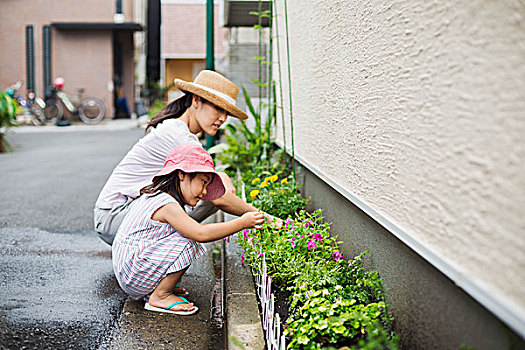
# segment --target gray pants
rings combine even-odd
[[[126,202],[120,206],[110,209],[106,209],[94,208],[94,226],[101,239],[111,246],[121,224],[129,210],[130,205],[133,201],[133,198],[128,198]],[[200,201],[194,208],[187,206],[185,209],[189,216],[200,223],[205,219],[217,212],[218,208],[210,202],[206,201]]]

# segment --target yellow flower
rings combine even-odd
[[[264,181],[263,182],[260,186],[260,188],[264,188],[267,187],[268,183],[269,182]]]
[[[285,190],[281,189],[281,193],[284,193],[284,191]]]
[[[278,180],[278,176],[277,175],[273,175],[268,179],[272,182],[274,182]]]
[[[273,195],[275,193],[273,191],[269,193],[269,195]]]
[[[250,193],[251,198],[255,198],[259,193],[259,190],[252,190]]]
[[[287,178],[285,178],[281,180],[282,185],[283,184],[287,183]]]
[[[264,182],[268,183],[270,181],[271,177],[272,176],[268,177],[265,177]]]
[[[258,177],[252,180],[252,184],[255,184],[259,182],[260,180],[260,178]]]

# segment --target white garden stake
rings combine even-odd
[[[272,278],[267,275],[267,267],[265,257],[263,257],[262,264],[262,274],[255,277],[257,292],[261,304],[262,312],[261,319],[263,328],[265,331],[267,350],[286,350],[286,345],[285,336],[281,334],[281,324],[280,315],[275,312],[275,298],[273,293],[271,293]]]

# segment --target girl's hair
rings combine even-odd
[[[154,128],[165,120],[167,119],[178,118],[191,106],[192,102],[193,94],[188,92],[182,96],[176,99],[163,107],[149,122],[146,128],[146,132],[152,127]]]
[[[172,196],[180,205],[184,209],[185,202],[184,201],[180,185],[179,173],[183,174],[187,174],[181,170],[177,170],[172,173],[165,175],[157,177],[154,180],[151,184],[144,187],[139,191],[141,195],[145,193],[149,194],[153,194],[157,195],[161,192],[164,192]],[[190,177],[192,179],[198,174],[196,173],[187,173]]]

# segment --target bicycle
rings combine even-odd
[[[44,114],[45,102],[40,98],[36,97],[36,93],[32,91],[28,91],[27,95],[27,99],[21,96],[18,92],[23,84],[21,81],[17,81],[17,83],[13,85],[5,91],[12,98],[17,101],[18,105],[23,108],[23,113],[24,117],[30,117],[32,123],[36,126],[40,126],[45,124],[44,118]]]
[[[70,113],[74,115],[78,115],[83,122],[89,124],[94,124],[99,122],[104,118],[105,112],[105,107],[103,101],[97,98],[93,97],[82,98],[85,90],[82,88],[77,89],[77,96],[71,99],[67,94],[62,91],[64,80],[60,78],[57,78],[51,87],[49,93],[45,102],[46,104],[44,111],[45,118],[50,122],[58,123],[62,118],[64,114],[64,110],[63,106],[65,106]]]

